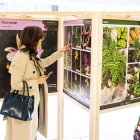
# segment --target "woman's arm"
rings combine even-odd
[[[51,55],[50,56],[43,59],[41,59],[38,61],[41,67],[47,67],[53,63],[57,60],[63,55],[61,51],[57,51],[55,52]]]
[[[41,66],[42,67],[46,67],[50,65],[60,58],[61,57],[64,55],[62,54],[66,52],[71,50],[70,49],[69,46],[72,44],[69,44],[67,45],[60,50],[59,50],[55,52],[51,55],[50,56],[43,59],[41,59],[38,61]]]

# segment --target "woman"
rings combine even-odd
[[[28,26],[30,27],[25,27],[21,34],[20,39],[20,47],[13,59],[10,67],[11,79],[11,85],[12,89],[19,90],[22,94],[23,86],[23,82],[21,81],[25,80],[27,83],[29,87],[29,91],[30,95],[34,95],[35,99],[34,107],[34,111],[32,115],[32,120],[30,121],[23,121],[15,119],[9,117],[7,121],[6,129],[6,133],[5,140],[34,140],[36,139],[37,131],[38,131],[47,138],[47,116],[48,108],[47,110],[48,94],[48,88],[46,82],[47,78],[48,77],[44,75],[44,68],[48,66],[53,63],[62,56],[63,52],[69,51],[70,50],[69,45],[65,46],[65,47],[58,51],[57,51],[50,56],[44,59],[36,59],[37,49],[40,48],[42,39],[43,37],[43,32],[41,28],[36,26]]]

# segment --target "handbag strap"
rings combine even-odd
[[[27,90],[27,94],[29,97],[29,89],[28,85],[26,81],[23,81],[23,95],[25,95],[25,90]]]

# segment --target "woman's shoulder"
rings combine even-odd
[[[15,55],[12,61],[24,61],[28,59],[29,59],[29,52],[24,52],[20,50],[18,50]]]

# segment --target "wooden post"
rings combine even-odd
[[[57,126],[57,140],[62,140],[63,138],[63,124],[64,124],[63,122],[64,118],[63,120],[64,116],[64,103],[63,88],[63,60],[65,59],[61,58],[58,62],[58,80],[57,78],[58,84],[58,99],[57,104],[58,102],[58,107],[57,111],[58,113]],[[61,17],[59,21],[58,34],[58,49],[61,49],[64,45],[64,33],[63,24],[63,20]]]
[[[102,58],[102,21],[100,13],[96,13],[96,14],[92,16],[92,39],[91,56],[91,79],[90,100],[90,123],[89,136],[89,140],[99,140],[99,115],[100,111],[101,87],[101,72],[102,64],[101,66]]]

